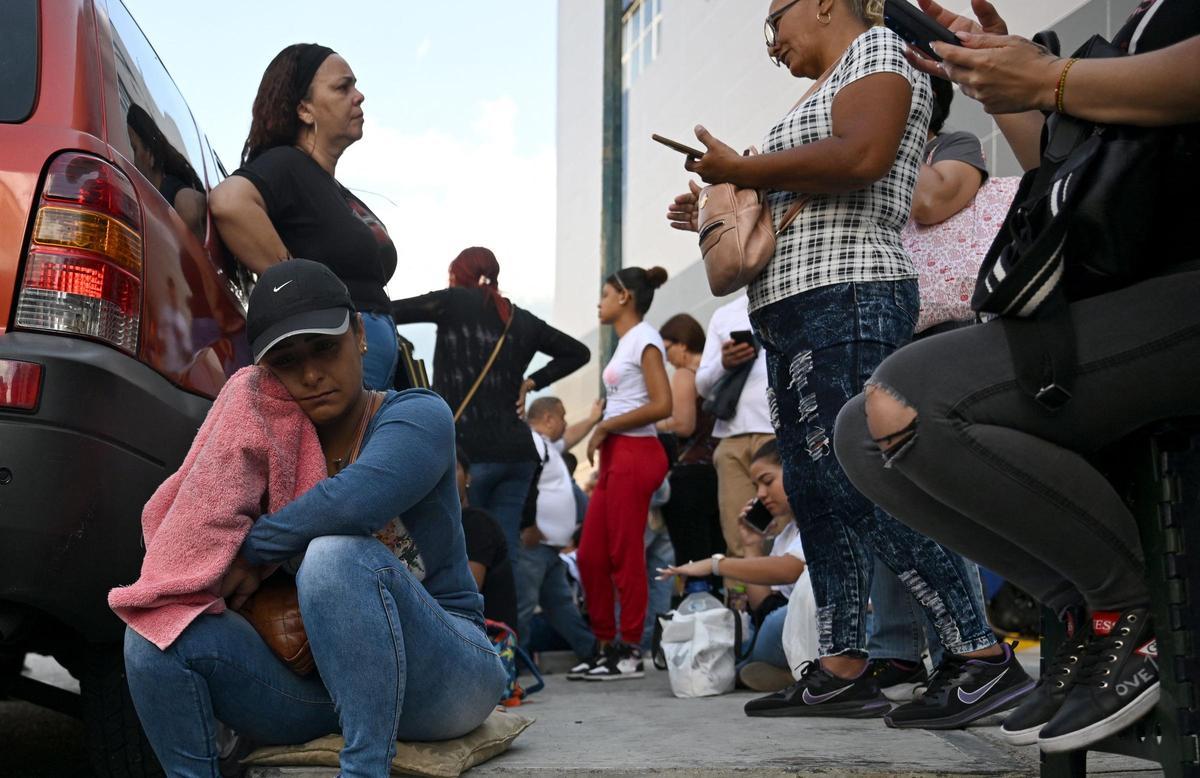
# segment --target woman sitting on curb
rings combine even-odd
[[[738,520],[745,553],[745,558],[726,558],[721,555],[661,570],[660,578],[678,574],[694,577],[721,576],[745,582],[754,630],[748,637],[747,648],[738,667],[738,676],[742,684],[756,691],[774,692],[791,685],[794,680],[783,645],[783,632],[789,599],[796,586],[812,586],[803,575],[806,570],[803,547],[784,488],[782,466],[776,441],[770,440],[756,452],[751,464],[751,474],[757,487],[757,499],[775,518],[767,532],[762,532],[745,520],[754,502],[749,503]],[[769,553],[765,551],[766,541],[775,532]]]
[[[364,330],[346,288],[325,265],[294,259],[265,269],[251,297],[247,326],[254,358],[275,380],[262,382],[289,395],[315,427],[329,476],[282,507],[259,516],[261,495],[232,507],[222,494],[261,476],[278,451],[245,447],[244,431],[269,423],[260,411],[201,435],[208,455],[242,468],[206,490],[188,489],[190,473],[167,482],[182,487],[159,525],[148,525],[143,580],[163,558],[180,558],[180,549],[158,549],[156,535],[187,539],[179,525],[201,537],[217,528],[245,535],[226,549],[226,561],[238,553],[222,579],[199,581],[195,595],[208,595],[208,607],[179,612],[171,639],[148,640],[137,614],[117,609],[127,623],[125,654],[130,691],[155,753],[170,776],[212,776],[219,767],[214,731],[216,719],[260,743],[293,744],[340,731],[346,740],[340,763],[343,776],[387,776],[396,741],[458,738],[479,726],[490,715],[506,684],[505,672],[484,631],[481,600],[467,564],[455,476],[453,423],[446,403],[428,390],[376,393],[363,389]],[[318,674],[299,677],[270,650],[250,624],[235,611],[277,565],[303,554],[296,576],[300,607]],[[198,568],[222,551],[192,542],[189,550]],[[357,460],[345,466],[362,426],[366,428]],[[204,466],[200,456],[188,457],[197,474]],[[194,573],[191,567],[175,572],[177,582]]]

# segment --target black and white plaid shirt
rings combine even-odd
[[[904,43],[896,34],[883,27],[872,27],[853,41],[826,82],[810,97],[784,117],[768,134],[763,145],[764,153],[778,152],[832,136],[832,104],[841,87],[875,73],[897,73],[907,78],[913,89],[910,112],[895,164],[885,177],[862,190],[840,194],[819,194],[811,199],[787,230],[778,237],[775,255],[760,276],[748,287],[751,311],[812,289],[840,283],[896,280],[916,277],[915,270],[901,243],[900,232],[908,218],[931,113],[932,94],[927,77],[914,69],[904,58]],[[780,223],[798,193],[777,190],[767,195],[776,225]]]

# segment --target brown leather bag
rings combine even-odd
[[[737,187],[729,182],[705,187],[699,195],[699,243],[711,292],[717,296],[724,296],[746,286],[760,274],[775,253],[777,236],[790,225],[810,198],[802,197],[789,209],[778,229],[773,226],[773,219],[763,191]],[[752,147],[748,153],[758,153]]]
[[[315,662],[303,622],[295,579],[283,572],[277,572],[264,581],[238,611],[250,623],[273,653],[295,673],[304,677],[315,670]],[[346,467],[357,458],[368,422],[373,417],[381,402],[379,393],[372,393],[358,427],[352,449],[346,460]]]

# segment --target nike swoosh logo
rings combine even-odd
[[[279,291],[294,281],[294,279],[292,279],[279,286],[273,288],[273,292],[277,293]]]
[[[983,686],[973,692],[966,692],[960,687],[957,691],[957,695],[960,701],[965,704],[971,705],[977,702],[1007,674],[1008,670],[1006,669],[998,676]]]
[[[829,693],[818,695],[812,695],[807,688],[802,691],[802,699],[805,704],[812,705],[816,705],[827,701],[839,695],[852,688],[853,684],[851,684]]]

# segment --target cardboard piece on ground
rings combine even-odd
[[[465,771],[506,751],[512,743],[534,721],[511,712],[496,710],[477,729],[460,738],[434,742],[398,742],[395,756],[392,761],[392,774],[426,776],[433,778],[455,778]],[[252,752],[242,763],[248,766],[294,766],[339,767],[339,754],[345,742],[340,735],[328,735],[301,745],[264,747]]]

